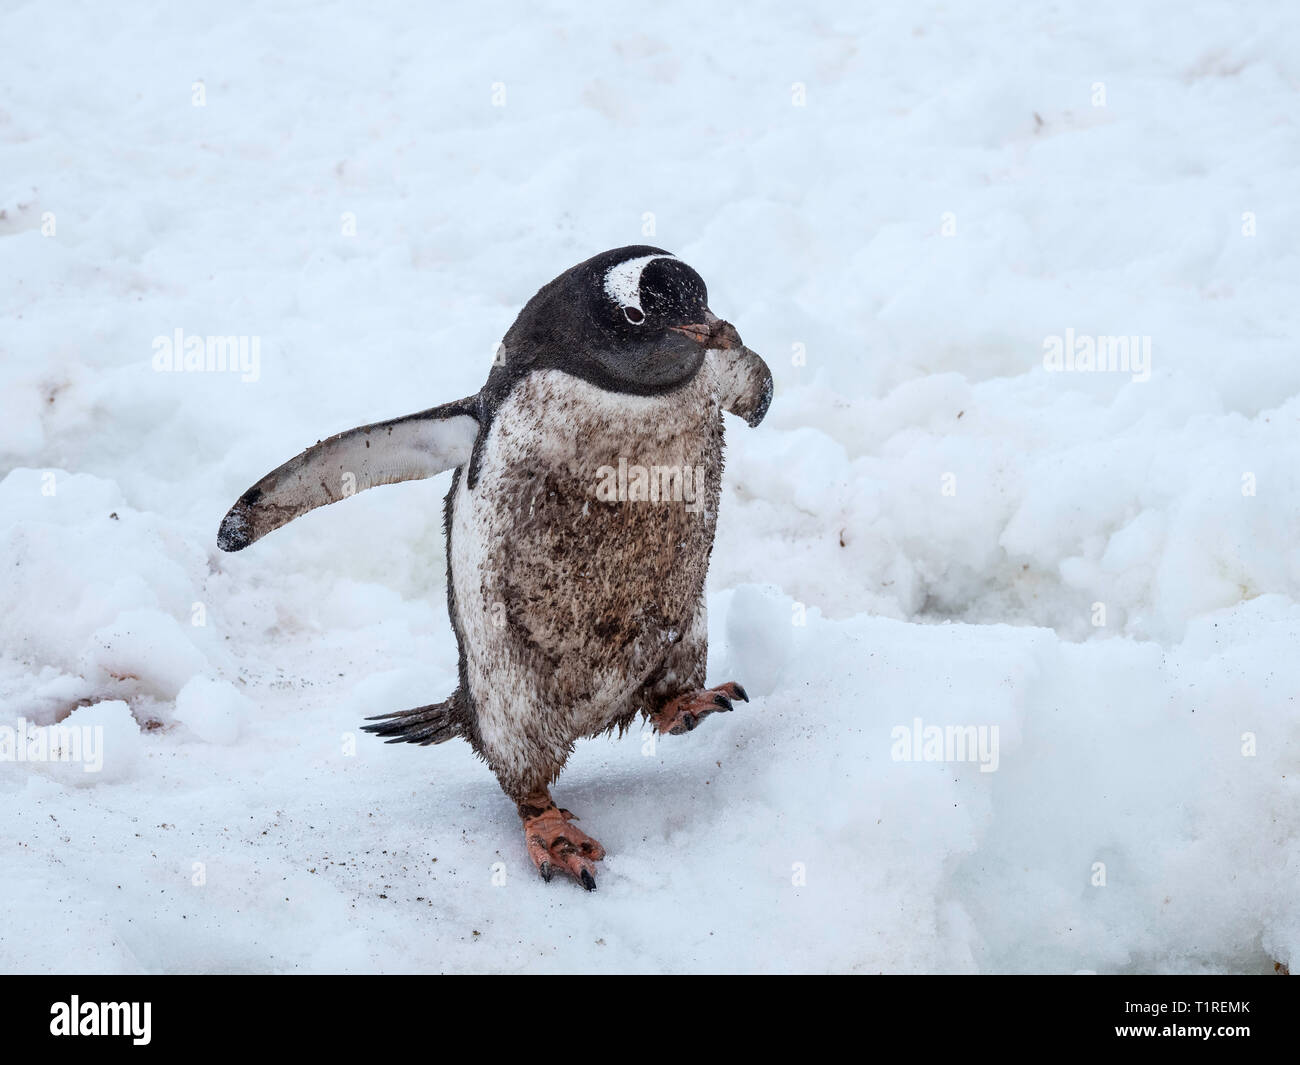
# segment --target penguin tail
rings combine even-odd
[[[465,734],[463,724],[464,719],[459,690],[444,701],[407,710],[371,717],[365,720],[377,723],[362,725],[362,730],[387,738],[386,743],[412,743],[424,746],[442,743]]]

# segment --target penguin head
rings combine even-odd
[[[542,288],[526,305],[504,340],[506,370],[560,368],[610,391],[647,395],[668,392],[686,383],[699,370],[710,348],[743,348],[735,328],[713,315],[708,306],[706,285],[698,273],[671,253],[655,247],[635,245],[604,252],[576,265]]]

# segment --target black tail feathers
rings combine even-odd
[[[458,692],[442,702],[366,719],[378,723],[361,726],[363,730],[384,737],[388,743],[412,743],[422,745],[438,744],[465,734],[463,728],[463,712]]]

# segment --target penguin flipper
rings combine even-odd
[[[477,396],[406,416],[355,428],[315,444],[265,476],[240,497],[223,519],[217,535],[218,546],[225,551],[240,551],[275,529],[316,508],[376,486],[429,477],[468,463],[479,429]]]

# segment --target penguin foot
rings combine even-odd
[[[713,713],[731,711],[733,707],[733,700],[749,701],[744,688],[735,682],[730,682],[711,689],[703,689],[685,693],[668,702],[663,708],[650,716],[650,721],[661,734],[679,735],[693,730],[703,718]]]
[[[606,852],[601,844],[572,825],[570,819],[576,819],[570,812],[553,806],[539,814],[524,818],[524,832],[528,853],[543,879],[549,882],[558,868],[579,880],[587,891],[594,891],[596,887],[594,862],[602,859]]]

